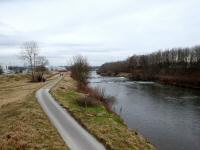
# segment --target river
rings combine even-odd
[[[89,80],[90,86],[104,88],[106,95],[114,96],[116,100],[112,107],[114,111],[120,115],[124,120],[128,127],[138,131],[140,133],[146,138],[160,150],[200,150],[200,91],[192,89],[181,88],[159,84],[154,82],[147,82],[131,81],[125,78],[121,77],[103,77],[98,75],[93,71]]]

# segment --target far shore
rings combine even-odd
[[[179,87],[188,88],[196,89],[200,89],[200,85],[196,84],[196,83],[200,82],[200,79],[184,75],[180,76],[166,75],[158,75],[154,77],[152,77],[146,76],[142,74],[138,74],[132,75],[134,74],[124,72],[114,73],[108,72],[110,73],[104,73],[98,72],[96,73],[102,76],[119,77],[124,77],[129,79],[133,81],[151,81],[158,82],[162,84],[170,85]]]

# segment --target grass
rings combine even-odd
[[[18,75],[14,76],[10,76],[6,77],[7,76],[1,76],[0,79],[0,107],[9,103],[10,103],[23,100],[26,96],[27,95],[35,90],[43,84],[44,83],[33,83],[29,82],[29,80],[27,76],[23,75]]]
[[[91,133],[100,141],[105,145],[107,149],[116,150],[152,150],[156,148],[153,146],[137,132],[128,129],[128,128],[120,117],[114,113],[107,110],[103,105],[99,105],[90,107],[84,107],[79,105],[76,101],[77,98],[84,96],[84,94],[76,91],[76,83],[68,74],[62,81],[53,88],[51,92],[55,98],[59,101],[60,104],[64,107],[74,116],[77,121]]]
[[[67,150],[67,149],[64,144],[64,143],[58,134],[55,128],[52,127],[51,124],[46,116],[41,109],[34,96],[35,94],[33,93],[29,95],[28,95],[25,101],[20,102],[16,102],[5,105],[0,109],[0,149],[6,150],[15,149],[25,150],[26,149],[49,149]]]
[[[36,149],[46,149],[53,150],[51,149],[64,150],[68,150],[63,141],[42,110],[40,106],[37,102],[35,96],[35,91],[39,88],[45,84],[43,83],[33,83],[29,82],[28,77],[20,75],[10,77],[0,76],[1,80],[0,85],[0,141],[0,150],[10,150],[17,149],[15,150]],[[52,77],[48,80],[51,80],[55,77]]]
[[[11,75],[9,76],[1,75],[0,78],[0,109],[2,105],[6,105],[6,104],[14,102],[23,100],[28,94],[34,91],[43,85],[45,84],[43,83],[34,83],[30,82],[30,76],[28,75],[19,74],[15,75]],[[48,80],[53,80],[55,76],[52,76],[52,74],[45,75],[48,77]]]

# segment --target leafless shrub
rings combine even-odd
[[[102,88],[97,87],[93,88],[88,87],[87,90],[88,94],[92,97],[93,97],[102,102],[104,101],[106,97],[105,94],[105,90]]]
[[[77,102],[79,106],[87,107],[91,107],[98,106],[100,103],[98,100],[93,97],[89,96],[84,96],[86,97],[78,98],[76,99],[76,103]]]
[[[96,88],[86,87],[85,90],[86,94],[87,92],[89,96],[92,97],[98,101],[102,104],[110,111],[111,111],[112,104],[115,102],[115,98],[111,96],[106,96],[105,91],[103,88],[95,87]]]
[[[72,78],[76,80],[78,82],[79,88],[84,87],[87,83],[87,81],[89,73],[89,65],[86,58],[80,55],[79,56],[75,56],[73,59],[73,61],[71,67],[70,66],[71,74]]]

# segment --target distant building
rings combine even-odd
[[[5,74],[11,74],[14,73],[10,70],[9,69],[7,65],[0,64],[1,68],[2,67],[4,75]]]
[[[65,66],[59,66],[54,68],[56,69],[54,70],[61,72],[66,72],[67,70]]]
[[[0,64],[0,66],[1,66],[3,70],[3,74],[12,74],[19,73],[23,73],[24,69],[25,70],[27,69],[25,67],[15,66],[11,66]]]

